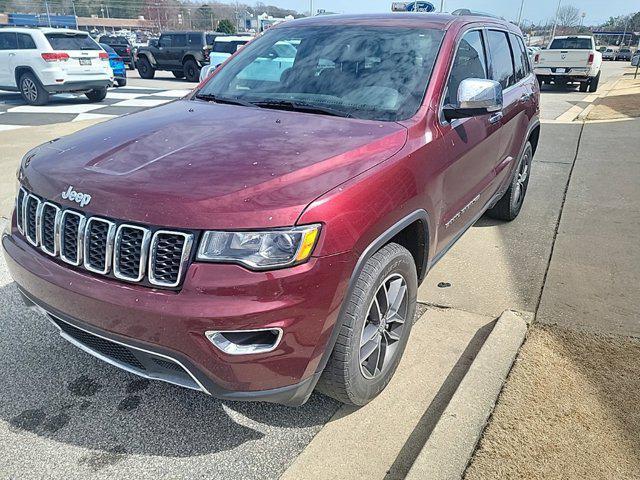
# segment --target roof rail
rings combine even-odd
[[[459,16],[477,16],[494,18],[503,20],[504,18],[499,16],[484,12],[471,10],[465,8],[461,8],[451,12],[452,15]]]

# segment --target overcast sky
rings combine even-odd
[[[578,7],[586,13],[585,24],[600,24],[611,16],[629,13],[640,10],[640,0],[562,0],[563,5],[570,4]],[[468,8],[496,14],[510,20],[516,20],[521,0],[445,0],[445,11],[452,11],[459,8]],[[314,10],[321,9],[342,13],[363,13],[390,12],[392,0],[313,0]],[[523,18],[529,21],[540,22],[554,16],[559,0],[524,0]],[[302,12],[309,10],[309,0],[261,0],[265,3],[271,3],[282,7],[296,10]],[[441,0],[429,0],[439,9]]]

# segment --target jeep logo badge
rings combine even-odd
[[[74,201],[80,205],[81,208],[89,204],[91,200],[91,195],[78,192],[74,190],[72,185],[70,185],[67,190],[61,193],[62,198],[70,201]]]

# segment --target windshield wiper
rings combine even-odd
[[[248,107],[256,107],[256,104],[246,101],[236,97],[225,97],[217,95],[209,94],[199,93],[195,95],[195,98],[202,100],[209,101],[217,103],[225,104],[238,105]]]
[[[330,107],[312,104],[302,103],[298,103],[293,101],[283,100],[268,100],[264,101],[257,101],[253,104],[262,108],[269,108],[312,113],[317,113],[334,116],[345,117],[353,117],[351,113]]]

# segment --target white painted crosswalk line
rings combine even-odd
[[[108,100],[109,99],[134,99],[146,95],[143,93],[135,93],[117,92],[109,91],[107,95]]]
[[[177,90],[168,90],[155,93],[151,94],[152,96],[171,97],[180,98],[187,95],[188,94],[193,90],[189,89],[179,89]]]
[[[112,115],[95,113],[82,113],[72,120],[72,122],[85,121],[83,120],[105,119],[114,118],[118,116],[116,115]]]
[[[171,101],[171,99],[129,99],[131,100],[126,100],[110,105],[110,107],[148,107],[146,108],[157,106]]]
[[[71,114],[85,113],[94,110],[107,107],[107,104],[94,103],[96,104],[76,104],[54,105],[37,106],[29,105],[24,105],[10,108],[6,111],[9,113],[48,113]]]

